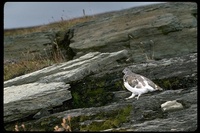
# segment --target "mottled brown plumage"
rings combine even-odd
[[[154,83],[154,82],[147,78],[141,75],[133,73],[129,68],[125,68],[123,71],[123,72],[125,75],[123,77],[124,85],[128,90],[132,92],[132,95],[128,98],[127,99],[133,98],[136,95],[138,95],[137,99],[139,99],[139,97],[141,94],[153,91],[159,90],[163,90],[163,89]]]

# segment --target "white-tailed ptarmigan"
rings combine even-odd
[[[147,78],[141,75],[133,73],[129,68],[125,68],[123,71],[123,72],[125,75],[123,77],[124,85],[126,88],[127,89],[132,92],[132,95],[129,97],[125,99],[130,99],[136,96],[137,94],[137,101],[141,95],[142,94],[149,92],[155,91],[158,90],[163,90],[163,89],[154,83],[154,82]]]

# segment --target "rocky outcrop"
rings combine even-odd
[[[44,83],[61,82],[67,82],[65,83],[72,81],[80,80],[86,76],[87,76],[95,72],[96,72],[100,71],[106,67],[114,67],[113,64],[117,65],[117,60],[119,60],[127,57],[127,51],[125,50],[124,50],[112,53],[101,53],[99,52],[89,53],[77,59],[63,63],[59,64],[55,64],[49,67],[47,67],[38,71],[18,77],[15,78],[4,82],[4,87],[20,85],[36,82]]]
[[[18,77],[4,82],[4,121],[6,130],[13,130],[15,122],[18,122],[20,126],[22,121],[25,125],[27,130],[34,131],[52,131],[56,125],[60,125],[63,118],[71,117],[71,127],[72,131],[195,131],[197,128],[197,47],[197,14],[195,10],[198,6],[194,3],[165,3],[155,5],[133,8],[116,12],[101,14],[90,21],[73,26],[74,34],[73,40],[76,41],[69,46],[76,52],[76,56],[71,60],[67,62],[53,65],[35,72]],[[163,88],[163,91],[144,94],[138,100],[134,99],[124,100],[131,94],[123,87],[122,76],[123,78],[122,70],[127,66],[134,72],[145,76]],[[170,101],[177,101],[181,107],[172,111],[164,111],[161,106]]]
[[[80,109],[70,109],[66,111],[62,111],[59,113],[54,113],[48,116],[44,116],[37,120],[31,120],[35,122],[24,122],[28,129],[33,130],[39,130],[52,131],[54,126],[58,124],[61,119],[71,115],[73,122],[72,130],[89,131],[162,131],[170,131],[174,130],[179,131],[191,131],[196,130],[197,126],[197,54],[190,54],[181,57],[177,57],[146,63],[128,65],[130,69],[134,70],[134,72],[147,76],[164,89],[162,92],[155,92],[142,95],[139,100],[134,99],[126,100],[124,99],[131,94],[130,92],[123,90],[122,79],[122,70],[125,66],[123,64],[116,66],[113,70],[113,67],[107,67],[107,70],[101,72],[99,71],[94,71],[93,74],[87,76],[81,80],[77,81],[68,81],[71,87],[70,91],[72,95],[72,101],[63,106],[68,106],[73,103],[73,107]],[[161,105],[168,101],[172,101],[175,100],[183,105],[182,110],[175,110],[172,112],[166,112],[161,109]],[[88,108],[84,108],[77,104],[77,102],[83,104],[83,106],[88,107],[84,103],[89,104]],[[126,51],[111,54],[109,55],[117,55]],[[107,103],[99,103],[104,100],[107,99]],[[169,70],[160,72],[162,69]],[[48,125],[52,125],[52,130]],[[113,93],[109,96],[108,92]],[[98,91],[95,94],[93,90]],[[49,109],[50,113],[53,110]],[[153,124],[155,126],[148,126]],[[52,100],[55,100],[52,96]],[[42,124],[44,126],[38,126]],[[104,90],[103,93],[100,91]],[[40,129],[33,128],[35,127]]]
[[[51,56],[54,58],[52,59],[59,60],[59,59],[68,60],[66,61],[73,59],[73,58],[75,55],[74,51],[69,47],[70,43],[73,42],[72,39],[74,35],[74,30],[72,29],[68,29],[64,31],[59,31],[56,33],[55,33],[48,37],[51,41],[51,43],[43,44],[44,45],[51,45],[52,47],[52,51],[49,51]]]
[[[4,82],[4,122],[8,122],[17,120],[26,117],[30,115],[34,115],[38,111],[45,108],[51,109],[53,107],[62,105],[63,102],[68,100],[72,98],[70,93],[71,92],[67,90],[71,87],[67,83],[74,81],[80,80],[89,75],[93,73],[97,73],[106,67],[111,67],[111,65],[117,63],[116,60],[126,57],[127,51],[123,50],[118,52],[112,53],[101,53],[97,52],[93,53],[89,53],[75,60],[64,63],[51,66],[32,73],[15,78]]]
[[[146,57],[142,51],[146,52],[146,54],[153,51],[155,60],[183,55],[193,52],[197,52],[197,3],[181,2],[174,3],[165,3],[132,8],[120,11],[101,14],[97,15],[85,22],[77,24],[71,28],[74,33],[73,40],[69,45],[69,41],[72,36],[67,36],[69,37],[67,41],[65,41],[66,46],[70,45],[67,50],[69,54],[63,53],[63,55],[70,59],[75,59],[90,52],[114,52],[126,49],[129,51],[130,60],[133,62],[142,62],[146,61]],[[35,33],[28,34],[25,36],[8,36],[4,37],[4,51],[5,49],[4,55],[5,59],[12,59],[16,57],[20,57],[17,59],[24,59],[21,52],[37,55],[44,55],[53,49],[50,47],[45,46],[42,44],[50,44],[54,41],[51,39],[57,39],[59,44],[64,40],[65,31],[59,31],[55,29],[52,29],[47,32]],[[149,42],[154,41],[153,49],[149,46]],[[144,46],[140,46],[142,41]],[[48,37],[53,36],[50,40]],[[132,38],[129,38],[131,34]]]
[[[118,12],[114,12],[109,14],[103,14],[99,16],[97,20],[94,20],[74,27],[75,31],[74,38],[75,42],[69,45],[77,54],[76,58],[88,51],[112,52],[120,50],[125,49],[129,50],[129,54],[132,61],[137,62],[141,62],[147,59],[145,57],[140,47],[142,47],[143,51],[148,53],[151,50],[148,45],[151,39],[154,43],[153,49],[154,55],[154,59],[159,59],[181,55],[187,54],[191,52],[196,52],[197,48],[197,19],[192,15],[194,11],[193,10],[197,8],[195,3],[164,3],[166,4],[148,5],[150,6],[132,8]],[[139,45],[142,42],[144,42],[144,46]],[[129,38],[131,34],[132,38]]]
[[[4,45],[5,43],[4,52],[4,60],[24,60],[29,58],[29,56],[24,56],[27,54],[42,55],[47,53],[52,50],[51,47],[47,47],[42,44],[52,43],[51,42],[51,40],[47,37],[52,35],[53,31],[48,31],[50,32],[37,32],[30,34],[25,35],[9,36],[4,36]]]

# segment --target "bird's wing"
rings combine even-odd
[[[140,83],[137,79],[138,83],[136,86],[137,89],[143,88],[144,87],[141,82]]]
[[[127,79],[126,80],[131,87],[135,87],[139,89],[143,87],[141,86],[143,85],[139,84],[139,82],[136,77],[132,75],[133,76],[127,76]]]
[[[145,81],[144,83],[144,78],[141,78],[144,76],[137,74],[135,74],[136,77],[139,82],[144,86],[146,86]]]
[[[157,85],[152,81],[146,77],[142,76],[146,81],[147,81],[148,85],[157,90],[162,90],[162,88]]]

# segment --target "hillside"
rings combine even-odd
[[[78,22],[67,25],[68,21],[60,23],[57,27],[47,27],[41,31],[37,29],[36,32],[29,32],[25,34],[12,35],[8,34],[4,36],[4,61],[8,60],[4,65],[9,65],[5,72],[15,71],[20,62],[22,63],[21,74],[19,73],[4,81],[4,122],[6,130],[14,130],[15,124],[19,125],[24,124],[29,131],[50,131],[57,130],[56,124],[61,127],[60,122],[66,130],[79,131],[195,131],[197,128],[197,4],[188,2],[172,2],[132,8],[119,11],[100,14],[85,18],[81,18]],[[140,99],[124,99],[132,94],[124,88],[122,71],[127,67],[134,72],[149,78],[164,90],[140,95]],[[55,50],[61,50],[62,60],[57,60],[61,58],[51,58],[49,53],[54,45],[59,48]],[[33,64],[30,68],[24,61],[29,62],[31,60]],[[40,58],[48,64],[41,66]],[[31,68],[35,68],[30,72],[27,71]]]

